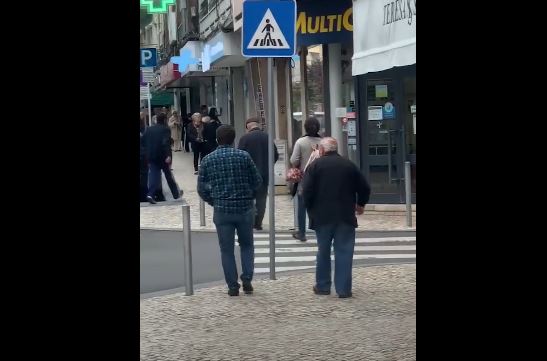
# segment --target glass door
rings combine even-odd
[[[372,190],[372,201],[378,203],[399,203],[403,201],[403,196],[401,186],[402,170],[399,156],[403,153],[401,145],[402,134],[395,107],[396,101],[396,90],[395,83],[390,78],[380,80],[367,80],[366,93],[366,128],[367,134],[366,165],[368,169],[368,175]]]

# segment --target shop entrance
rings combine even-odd
[[[405,199],[404,176],[404,161],[411,161],[412,177],[412,202],[416,202],[416,149],[415,116],[416,103],[415,66],[404,69],[393,69],[377,73],[369,74],[358,77],[359,113],[361,136],[361,167],[371,185],[372,191],[370,203],[404,203]]]

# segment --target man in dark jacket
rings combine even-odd
[[[174,199],[180,198],[181,194],[172,174],[170,168],[172,160],[170,155],[171,153],[171,134],[170,130],[166,125],[166,114],[161,113],[157,115],[157,124],[148,128],[143,136],[143,143],[145,150],[146,158],[149,164],[149,186],[147,198],[148,202],[155,204],[154,196],[156,192],[161,186],[161,172],[163,171]]]
[[[258,230],[262,230],[262,223],[265,212],[269,181],[268,158],[268,135],[260,129],[258,118],[249,118],[246,123],[247,134],[242,137],[239,142],[238,148],[247,152],[250,154],[263,180],[262,185],[256,190],[256,205],[257,213],[255,217],[254,228]],[[280,156],[274,143],[274,157],[276,163]]]
[[[370,195],[370,186],[358,168],[350,161],[340,156],[337,152],[337,141],[331,137],[320,140],[320,151],[321,157],[313,162],[308,168],[303,179],[303,198],[310,217],[310,228],[316,231],[318,246],[316,269],[316,283],[313,289],[316,294],[326,295],[331,293],[331,260],[330,255],[331,247],[334,242],[335,270],[334,280],[336,292],[340,298],[352,297],[352,264],[355,241],[355,230],[357,223],[355,213],[362,214]]]

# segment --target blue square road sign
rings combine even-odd
[[[155,67],[157,64],[157,50],[154,48],[141,48],[140,51],[140,60],[141,62],[140,67]]]
[[[242,16],[243,20],[242,31],[242,55],[249,57],[290,57],[295,54],[296,40],[296,4],[295,0],[245,0],[243,3]]]

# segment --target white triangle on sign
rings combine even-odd
[[[247,47],[247,49],[289,49],[290,47],[271,11],[268,7],[264,16]]]

